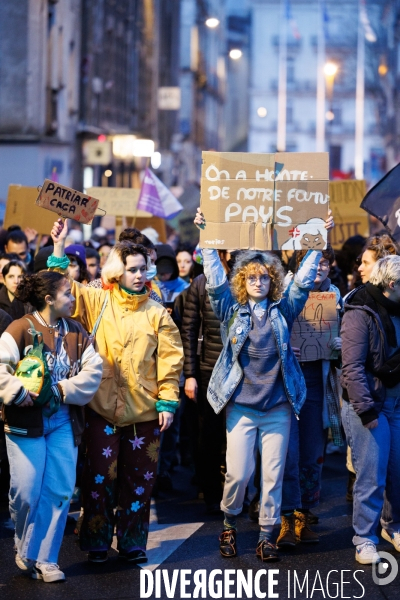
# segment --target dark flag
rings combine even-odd
[[[400,242],[400,164],[388,172],[365,196],[360,206],[370,214],[380,220],[385,227],[396,242]]]

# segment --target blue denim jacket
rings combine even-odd
[[[207,279],[207,287],[212,307],[221,324],[221,335],[224,346],[215,366],[209,384],[207,398],[217,415],[229,401],[243,376],[243,372],[238,359],[241,350],[248,336],[251,325],[251,314],[249,305],[240,305],[233,296],[216,250],[203,249],[204,268]],[[282,365],[282,372],[286,393],[296,415],[298,415],[306,397],[306,386],[300,367],[290,345],[290,338],[293,322],[304,306],[310,292],[313,288],[319,261],[322,255],[320,251],[309,251],[304,258],[296,275],[285,291],[281,300],[270,304],[267,309]],[[229,328],[229,321],[235,313],[235,318]],[[236,338],[233,344],[232,338]]]

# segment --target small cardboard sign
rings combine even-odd
[[[209,248],[276,249],[326,248],[327,232],[324,226],[329,207],[329,192],[328,188],[329,166],[327,153],[280,153],[268,154],[203,152],[201,188],[201,208],[207,224],[200,234],[200,246]]]
[[[341,249],[345,241],[350,237],[356,235],[369,236],[369,222],[368,215],[360,206],[361,202],[366,194],[366,182],[363,180],[346,180],[330,182],[329,185],[330,207],[335,221],[335,227],[330,233],[330,241],[334,249]]]
[[[10,184],[8,190],[7,202],[4,223],[4,229],[17,224],[24,230],[27,226],[37,231],[39,235],[49,235],[55,220],[54,216],[49,212],[43,212],[35,203],[38,195],[38,191],[37,187],[24,186],[16,184]]]
[[[44,182],[38,198],[37,197],[36,204],[41,207],[56,213],[62,217],[72,219],[81,223],[90,224],[93,219],[99,203],[97,199],[48,179],[47,178]]]
[[[338,352],[331,349],[330,345],[333,339],[339,335],[336,294],[335,292],[320,292],[311,292],[303,310],[294,322],[291,338],[291,343],[292,347],[300,348],[300,361],[306,362],[322,359],[331,360],[337,358]]]
[[[142,217],[151,217],[152,215],[148,211],[137,210],[137,205],[140,192],[140,189],[132,188],[102,187],[92,187],[87,189],[87,193],[99,199],[99,204],[98,208],[105,211],[108,216]]]

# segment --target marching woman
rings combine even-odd
[[[208,400],[217,414],[226,406],[227,452],[226,458],[227,468],[221,509],[224,513],[224,525],[220,540],[220,553],[227,558],[236,557],[236,517],[242,510],[246,487],[255,468],[254,447],[258,435],[260,452],[262,459],[262,485],[259,517],[260,531],[256,554],[263,561],[276,561],[280,558],[272,539],[273,528],[280,520],[282,485],[290,428],[292,409],[297,417],[306,397],[305,382],[298,363],[290,346],[290,335],[293,322],[302,309],[314,284],[318,264],[322,255],[319,251],[308,251],[295,277],[284,292],[284,271],[278,258],[268,252],[244,251],[237,255],[229,284],[216,250],[203,249],[204,269],[212,308],[222,324],[223,349],[213,371],[208,388]],[[205,227],[204,218],[199,208],[194,222],[199,227]],[[331,217],[326,224],[327,229],[334,225]]]
[[[150,262],[147,251],[143,246],[124,241],[115,245],[102,269],[102,277],[107,290],[87,287],[72,281],[72,293],[76,300],[74,316],[90,331],[97,328],[96,345],[103,360],[103,378],[99,389],[86,411],[86,434],[87,451],[82,488],[84,516],[80,532],[80,549],[89,551],[88,558],[90,562],[103,562],[107,560],[116,522],[119,557],[134,563],[146,562],[146,547],[148,532],[151,494],[156,476],[161,433],[171,425],[179,399],[179,381],[183,360],[182,344],[178,330],[163,305],[149,298],[149,290],[145,285]],[[48,267],[54,269],[67,269],[69,260],[64,255],[64,243],[68,227],[60,220],[55,223],[51,233],[54,243],[54,254],[48,258]]]
[[[44,272],[33,275],[25,276],[15,292],[20,301],[34,305],[35,312],[12,322],[0,338],[0,393],[3,403],[2,415],[6,437],[7,451],[10,464],[11,483],[9,496],[11,516],[15,526],[16,564],[21,570],[32,571],[32,577],[47,582],[64,580],[65,576],[57,564],[75,479],[77,453],[85,423],[83,406],[91,400],[101,382],[102,362],[82,326],[70,318],[74,301],[69,280],[60,273]],[[32,369],[19,367],[29,358],[31,346],[36,346],[36,341],[43,342],[41,369],[39,369],[38,378],[47,371],[47,387],[43,384],[39,394],[28,391],[33,378]],[[20,371],[26,376],[26,383],[14,374]],[[38,404],[46,390],[45,405]]]

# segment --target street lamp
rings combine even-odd
[[[332,62],[327,62],[324,67],[324,72],[327,77],[333,77],[336,75],[338,68],[336,64]]]
[[[205,24],[208,27],[212,29],[217,28],[220,23],[219,19],[218,19],[214,17],[210,17],[206,19]]]
[[[230,50],[229,55],[231,59],[236,60],[240,59],[242,56],[242,52],[241,50],[237,48],[234,48]]]

